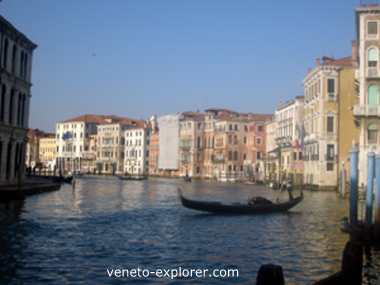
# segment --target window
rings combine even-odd
[[[371,68],[376,68],[378,63],[378,57],[379,59],[378,53],[378,49],[374,47],[368,50],[368,67]]]
[[[335,79],[328,79],[327,82],[328,94],[329,98],[334,98],[335,96]]]
[[[333,171],[334,169],[334,163],[328,162],[326,164],[326,170],[329,171]]]
[[[373,124],[369,124],[368,127],[368,143],[371,144],[377,144],[378,130],[378,129],[377,125]]]
[[[297,152],[293,152],[293,161],[296,161],[297,159]]]
[[[332,116],[328,116],[327,119],[327,132],[329,133],[333,133],[334,131],[334,117]]]
[[[238,153],[236,150],[234,153],[234,160],[238,160]]]
[[[6,87],[4,83],[2,86],[0,102],[1,106],[0,104],[0,121],[4,122],[5,116],[5,103]]]
[[[263,126],[258,126],[258,131],[261,132],[263,131]]]
[[[332,144],[327,144],[327,147],[326,160],[334,160],[335,153],[334,152],[334,145]]]
[[[375,36],[377,35],[378,31],[378,25],[376,21],[369,21],[367,25],[367,31],[368,35]]]
[[[243,143],[246,144],[247,144],[247,138],[245,136],[243,139]]]
[[[261,152],[257,152],[256,156],[258,160],[260,160],[262,156],[261,157]]]
[[[246,160],[247,158],[247,156],[244,152],[243,156],[243,160]]]
[[[228,155],[228,159],[231,160],[233,159],[232,156],[233,155],[231,150],[230,152],[229,150]]]
[[[376,85],[372,85],[374,84],[370,85],[369,84],[368,91],[368,105],[372,106],[376,106],[380,104],[380,96],[379,87]]]
[[[9,110],[9,124],[12,124],[13,122],[13,116],[14,110],[13,112],[14,107],[14,103],[15,91],[13,88],[11,91],[10,97]]]
[[[4,43],[3,52],[3,68],[6,69],[7,69],[7,64],[8,54],[8,50],[9,44],[8,39],[5,39]]]
[[[256,140],[256,144],[259,145],[261,144],[261,138],[257,138]]]
[[[11,64],[12,73],[15,73],[16,59],[17,51],[17,47],[14,43],[12,53],[12,66]]]

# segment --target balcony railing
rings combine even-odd
[[[367,77],[370,78],[378,78],[379,76],[379,72],[377,68],[377,67],[375,68],[368,68],[367,73]]]
[[[380,105],[375,106],[365,105],[355,105],[353,111],[354,115],[357,116],[375,116],[380,117]]]

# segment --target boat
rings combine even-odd
[[[139,181],[147,179],[147,176],[139,175],[121,175],[117,177],[121,180],[130,180]]]
[[[185,182],[192,182],[192,178],[189,176],[184,176],[183,178]]]
[[[211,202],[192,200],[184,197],[180,188],[178,191],[182,205],[187,208],[200,211],[212,213],[223,214],[244,214],[248,215],[259,214],[267,214],[272,213],[285,212],[296,206],[298,204],[303,200],[303,194],[301,191],[301,195],[296,198],[291,199],[291,194],[288,202],[275,203],[271,202],[271,201],[261,197],[256,197],[252,199],[246,204],[237,203],[231,204],[224,204],[220,202]]]

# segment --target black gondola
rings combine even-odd
[[[189,176],[184,176],[183,178],[185,182],[192,182],[192,178]]]
[[[178,190],[182,205],[187,208],[195,210],[213,213],[222,214],[265,214],[272,213],[285,212],[289,210],[298,204],[303,200],[303,192],[299,197],[292,199],[290,198],[287,202],[279,203],[274,203],[261,197],[255,198],[257,203],[237,204],[231,204],[229,205],[218,202],[210,202],[191,200],[184,197],[180,189]]]
[[[121,175],[117,177],[121,180],[132,180],[137,181],[146,180],[147,178],[147,176],[137,175],[139,176],[135,175],[137,176],[129,175]]]

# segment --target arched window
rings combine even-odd
[[[1,90],[0,108],[0,121],[3,122],[4,122],[5,118],[5,100],[6,92],[6,88],[5,84],[3,84]]]
[[[17,48],[16,44],[13,45],[12,54],[12,66],[11,64],[12,73],[15,73],[16,61],[17,52]]]
[[[3,65],[4,69],[7,69],[8,53],[8,48],[9,44],[8,39],[5,39],[4,45],[3,58]]]
[[[380,100],[379,95],[380,97],[379,87],[376,85],[372,85],[374,84],[370,85],[369,84],[368,91],[368,105],[373,106],[374,106],[378,105]]]
[[[370,144],[377,144],[378,130],[378,128],[376,124],[369,124],[368,127],[368,137],[367,137],[369,145]]]
[[[368,67],[372,68],[376,68],[378,64],[379,57],[378,53],[378,49],[374,47],[373,47],[368,50]]]

